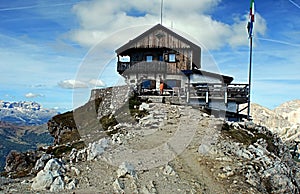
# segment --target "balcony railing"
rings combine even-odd
[[[177,74],[181,73],[181,69],[180,69],[176,67],[176,63],[170,63],[158,61],[154,61],[150,62],[143,61],[141,62],[118,62],[117,69],[117,70],[120,74],[127,73],[162,73],[173,74]]]
[[[205,99],[206,103],[207,102],[211,99],[224,99],[226,104],[228,100],[234,101],[239,104],[245,103],[248,101],[249,93],[249,89],[248,84],[228,84],[228,85],[220,83],[192,83],[190,89],[190,94],[192,98]]]

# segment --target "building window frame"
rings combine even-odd
[[[169,53],[168,58],[168,62],[175,63],[176,61],[176,54],[174,53]]]
[[[146,55],[146,62],[153,62],[153,55]]]

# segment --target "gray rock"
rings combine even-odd
[[[71,170],[74,171],[77,176],[79,176],[81,172],[78,168],[74,167],[71,167]]]
[[[109,140],[105,138],[101,139],[97,142],[90,143],[88,147],[87,154],[88,152],[87,156],[87,160],[89,161],[94,159],[101,155],[108,146],[109,142]]]
[[[166,164],[163,170],[163,173],[166,175],[170,175],[174,176],[176,174],[173,168],[168,164]]]
[[[70,154],[70,159],[72,164],[75,160],[75,162],[82,161],[86,161],[87,159],[87,154],[88,156],[87,152],[88,150],[89,149],[85,148],[81,150],[76,150],[76,151],[74,150],[73,154]]]
[[[34,168],[33,167],[33,171],[39,171],[45,167],[45,163],[53,157],[49,154],[43,154],[37,161]]]
[[[63,174],[65,171],[63,164],[58,160],[56,159],[50,159],[47,163],[44,168],[45,171],[50,171],[52,173],[53,177],[57,177]]]
[[[139,107],[140,112],[141,111],[145,110],[149,110],[150,109],[150,105],[146,103],[142,103]]]
[[[66,189],[71,190],[75,189],[78,183],[78,180],[77,179],[73,179],[72,181],[68,183],[65,187]]]
[[[249,122],[245,122],[245,126],[246,128],[251,130],[255,129],[256,125],[251,121],[247,121]]]
[[[117,178],[114,182],[113,185],[114,188],[117,193],[124,193],[125,186],[126,185],[122,182]]]
[[[69,154],[70,163],[76,162],[78,150],[74,148],[70,151],[72,152]]]
[[[153,181],[150,181],[149,185],[145,186],[142,188],[141,193],[146,194],[157,194],[158,193],[156,187],[155,189],[155,185]]]
[[[50,190],[52,192],[58,192],[63,190],[64,188],[65,183],[64,182],[61,177],[62,176],[59,176],[56,178],[55,179],[51,185]]]
[[[50,187],[53,181],[53,176],[51,172],[52,171],[46,170],[41,170],[33,180],[33,182],[31,186],[32,189],[35,190],[48,190]]]
[[[137,177],[134,166],[131,164],[127,162],[123,162],[119,167],[119,169],[117,171],[117,176],[118,178],[125,177],[127,176],[125,175],[128,175],[134,178],[138,178]]]
[[[242,149],[244,148],[237,150],[235,153],[238,157],[243,158],[249,160],[253,159],[254,156],[252,156],[254,155],[250,153],[252,152],[250,152],[246,149]]]
[[[202,155],[206,155],[210,153],[211,146],[210,146],[206,144],[201,144],[198,149],[198,153]]]

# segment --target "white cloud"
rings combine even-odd
[[[248,18],[248,14],[247,14],[243,16],[242,19],[237,18],[236,17],[235,22],[231,27],[230,35],[228,40],[228,44],[233,47],[238,46],[244,45],[248,45],[250,43],[249,42],[246,37],[247,37],[247,31],[246,27]],[[255,16],[254,31],[254,37],[258,36],[260,33],[260,35],[264,35],[267,29],[267,27],[265,19],[258,13],[257,12]]]
[[[93,87],[103,87],[107,85],[103,82],[104,81],[97,79],[99,80],[93,79],[89,81],[89,84]]]
[[[27,98],[32,98],[43,97],[45,96],[41,94],[31,93],[32,92],[25,94],[26,99]]]
[[[87,2],[82,2],[74,6],[73,10],[77,17],[80,23],[80,28],[70,32],[71,39],[85,46],[92,46],[116,32],[125,28],[148,24],[153,25],[160,21],[160,1],[138,0],[132,0],[125,3],[121,0],[117,0],[111,1],[107,0],[99,1],[94,0]],[[220,0],[205,0],[199,1],[189,0],[185,0],[184,3],[180,0],[174,0],[171,2],[164,1],[164,7],[163,24],[168,28],[173,22],[174,28],[189,34],[198,40],[209,49],[218,49],[228,44],[232,46],[248,45],[246,28],[247,20],[247,16],[243,16],[235,21],[235,23],[230,25],[213,19],[208,13],[222,1]],[[264,33],[266,29],[266,22],[258,13],[255,25],[255,33]],[[113,42],[124,43],[131,38],[139,34],[118,34],[122,37],[117,40],[112,40]],[[130,16],[127,14],[134,10],[144,14],[139,17]],[[189,25],[186,25],[187,21],[189,21]]]
[[[103,87],[107,85],[101,80],[97,79],[90,79],[92,80],[85,81],[71,80],[67,80],[61,81],[57,84],[62,88],[67,89],[73,89],[84,88],[88,88]]]
[[[68,89],[86,88],[88,88],[88,85],[84,82],[76,80],[63,80],[65,81],[60,81],[58,84],[61,88]]]

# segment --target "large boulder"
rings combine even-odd
[[[44,168],[44,170],[49,171],[52,173],[53,177],[57,177],[63,175],[64,172],[65,174],[65,169],[63,164],[58,160],[54,158],[55,159],[50,159],[47,163]]]
[[[33,182],[31,188],[34,190],[46,190],[50,189],[52,182],[53,184],[53,179],[54,179],[51,171],[49,170],[41,170],[33,180]]]
[[[57,192],[62,190],[65,188],[65,184],[63,180],[64,173],[66,172],[65,168],[62,162],[55,158],[52,158],[47,162],[45,166],[41,171],[37,173],[37,175],[33,180],[33,182],[31,188],[38,191],[43,190],[49,190],[52,192]]]

